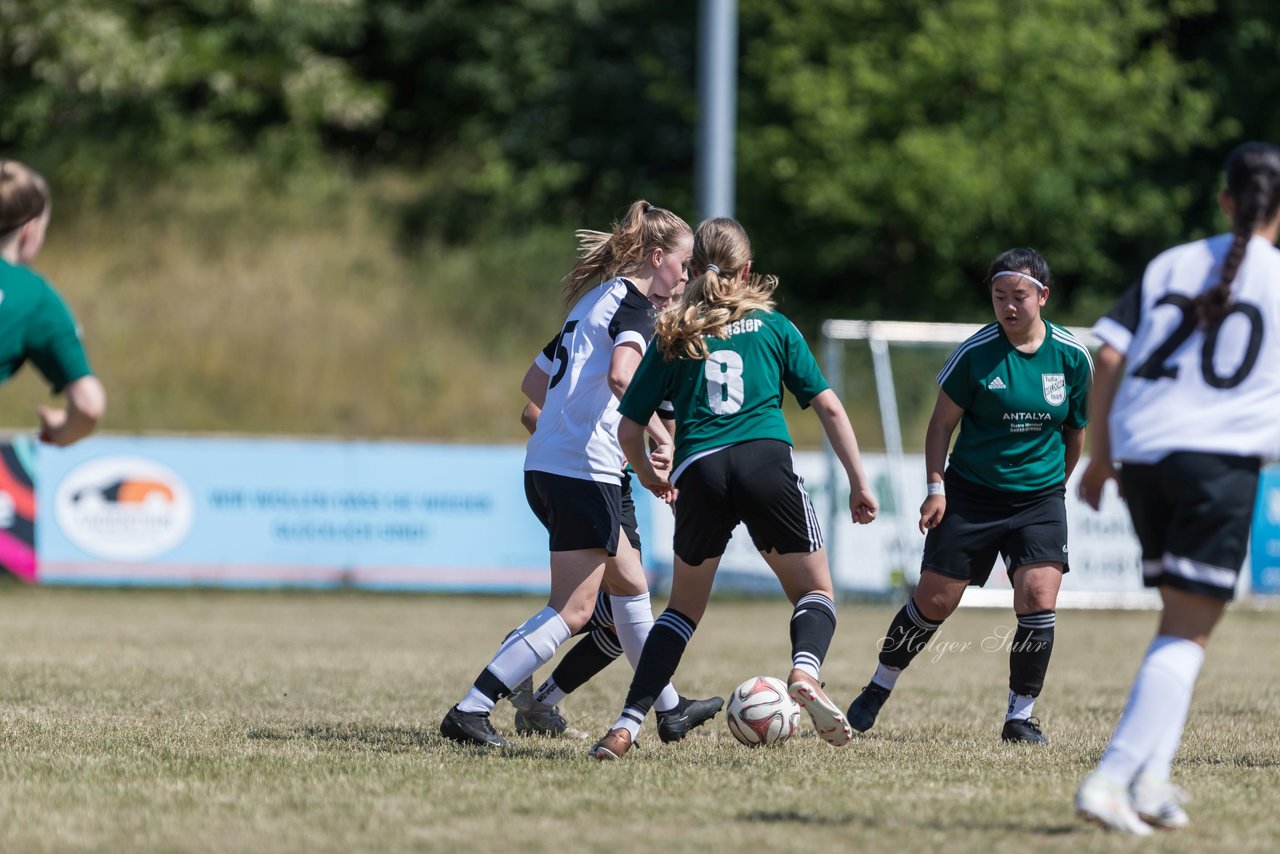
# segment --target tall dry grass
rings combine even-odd
[[[533,355],[558,328],[564,313],[559,282],[574,258],[573,228],[607,223],[552,224],[499,238],[484,236],[455,247],[405,232],[419,216],[429,180],[395,173],[362,177],[310,174],[283,186],[262,184],[247,170],[229,169],[82,205],[56,201],[48,245],[35,266],[63,293],[83,328],[92,364],[109,389],[110,405],[105,429],[114,432],[215,432],[482,441],[522,441],[519,382]],[[895,351],[907,446],[918,447],[933,399],[932,375],[947,354]],[[842,395],[865,449],[884,447],[866,345],[850,346]],[[33,427],[35,406],[48,400],[46,385],[28,368],[0,392],[0,426]],[[820,435],[818,420],[787,399],[787,410],[798,445],[816,448]]]
[[[558,280],[573,256],[571,229],[548,228],[459,248],[404,238],[400,210],[416,190],[411,181],[393,176],[357,181],[340,178],[280,188],[263,187],[235,173],[146,190],[86,210],[56,208],[49,243],[36,265],[64,294],[82,326],[94,367],[112,397],[107,428],[114,431],[215,431],[385,437],[519,439],[519,381],[530,358],[559,325]],[[31,424],[31,408],[48,394],[31,370],[0,394],[0,424]]]

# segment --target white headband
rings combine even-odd
[[[1035,278],[1025,273],[1017,271],[1002,271],[992,276],[992,284],[997,279],[1008,276],[1016,276],[1024,278],[1030,281],[1040,290],[1044,290],[1046,286]]]

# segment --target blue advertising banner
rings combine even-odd
[[[1254,515],[1250,548],[1252,573],[1252,594],[1280,594],[1280,469],[1264,469],[1261,475],[1257,501]]]
[[[523,447],[179,437],[95,437],[69,449],[39,448],[37,477],[39,581],[49,583],[349,586],[396,589],[538,591],[548,588],[547,534],[527,507],[523,489]]]

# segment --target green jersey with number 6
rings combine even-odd
[[[793,445],[781,407],[783,387],[791,391],[803,408],[829,387],[803,336],[785,316],[776,312],[756,310],[725,326],[726,338],[705,337],[710,354],[706,360],[678,359],[666,362],[655,343],[649,347],[620,404],[620,413],[635,422],[645,424],[665,399],[671,401],[675,411],[676,428],[673,476],[678,476],[689,462],[714,450],[751,440],[776,439]]]

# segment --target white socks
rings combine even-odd
[[[1030,718],[1036,699],[1028,695],[1023,695],[1010,691],[1009,698],[1006,721],[1017,719],[1021,719],[1025,720]]]
[[[1126,785],[1143,769],[1157,779],[1167,780],[1174,755],[1180,740],[1198,673],[1204,658],[1204,649],[1193,641],[1171,636],[1157,636],[1152,642],[1133,684],[1125,710],[1098,767],[1107,777]]]
[[[485,670],[510,690],[554,657],[557,648],[571,636],[570,630],[556,610],[548,606],[531,617],[508,637]],[[458,705],[459,711],[487,713],[493,709],[495,701],[474,685]]]
[[[634,670],[638,664],[645,642],[654,623],[650,594],[646,593],[632,596],[617,596],[610,594],[610,601],[615,630],[626,657]],[[675,688],[669,682],[656,699],[654,705],[656,711],[664,712],[675,708],[680,698]]]
[[[877,668],[871,679],[873,683],[887,690],[892,691],[903,671],[902,669],[888,666],[882,664],[878,664]]]

